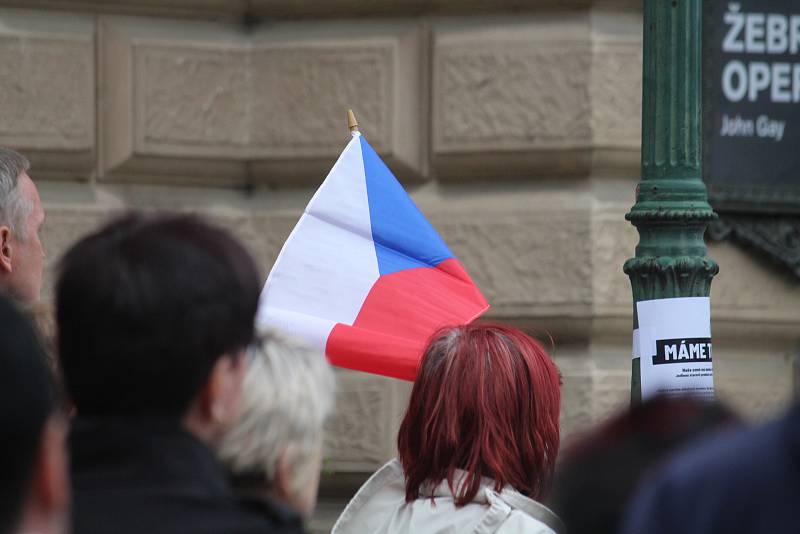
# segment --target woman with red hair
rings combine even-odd
[[[472,324],[442,329],[433,336],[423,356],[398,437],[398,456],[375,473],[362,487],[348,505],[333,528],[332,534],[369,533],[397,534],[456,533],[557,533],[563,531],[562,521],[537,501],[544,498],[549,488],[559,444],[560,377],[557,368],[538,342],[516,329],[500,325]]]

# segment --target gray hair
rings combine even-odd
[[[253,357],[244,380],[239,421],[225,438],[219,452],[222,459],[235,478],[264,483],[268,488],[274,482],[278,461],[287,450],[292,452],[286,458],[292,470],[294,480],[290,482],[293,491],[301,491],[311,480],[317,467],[311,460],[322,445],[322,427],[333,403],[335,384],[333,372],[323,354],[297,341],[277,333],[262,331],[263,340],[254,351]]]
[[[14,150],[0,147],[0,223],[8,226],[16,237],[21,240],[27,236],[22,231],[22,223],[33,208],[32,204],[22,196],[20,190],[17,186],[19,176],[30,168],[30,163],[26,158]]]

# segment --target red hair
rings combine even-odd
[[[398,452],[406,477],[406,501],[419,498],[422,484],[436,485],[446,480],[455,497],[455,506],[462,506],[472,501],[479,489],[482,476],[492,477],[497,492],[507,485],[534,499],[543,499],[549,488],[559,444],[560,377],[555,365],[539,343],[518,329],[487,323],[445,328],[433,335],[423,356],[398,437]],[[454,488],[454,476],[457,469],[466,471],[467,477]]]

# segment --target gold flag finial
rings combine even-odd
[[[353,109],[348,109],[347,115],[348,121],[348,126],[351,133],[358,132],[358,123],[352,110]]]

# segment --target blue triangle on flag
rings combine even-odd
[[[443,261],[453,257],[452,253],[439,235],[416,206],[392,173],[365,139],[360,137],[366,181],[373,240],[375,242],[379,271],[382,276],[402,270],[421,267],[434,267]]]

